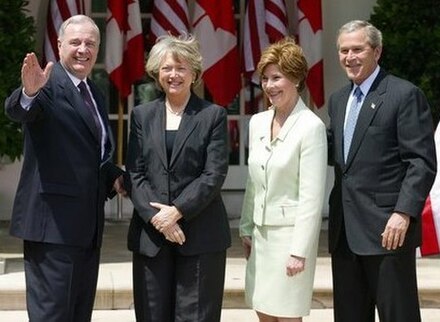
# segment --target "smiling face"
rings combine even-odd
[[[80,79],[86,78],[91,72],[97,58],[99,47],[99,36],[91,23],[86,22],[79,24],[68,24],[63,34],[58,41],[58,46],[61,64],[73,75]]]
[[[271,104],[277,108],[282,110],[287,111],[293,107],[296,100],[299,94],[295,85],[297,85],[283,74],[280,70],[279,66],[275,64],[268,64],[264,70],[261,79],[261,85]]]
[[[372,48],[369,42],[368,38],[364,29],[360,29],[355,31],[341,33],[338,39],[338,50],[340,65],[345,71],[349,79],[353,81],[355,84],[359,85],[369,77],[374,71],[378,64],[379,59],[381,55],[382,48],[380,47]]]
[[[163,90],[167,96],[182,97],[187,97],[191,90],[191,85],[195,77],[194,73],[189,65],[186,61],[182,59],[180,60],[175,58],[172,53],[167,53],[164,58],[160,66],[159,71],[158,79],[161,86]]]

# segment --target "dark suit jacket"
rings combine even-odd
[[[392,212],[401,212],[410,216],[411,220],[404,245],[398,251],[417,247],[421,242],[421,224],[420,215],[436,174],[436,162],[431,113],[426,99],[421,90],[409,82],[387,74],[381,70],[365,98],[357,123],[346,165],[343,158],[343,133],[346,105],[352,85],[348,85],[332,95],[329,102],[330,128],[330,153],[335,169],[335,184],[330,196],[329,231],[329,247],[331,252],[336,247],[341,231],[342,225],[345,221],[347,240],[352,251],[360,255],[369,255],[389,253],[381,244],[381,235]]]
[[[223,250],[230,246],[230,231],[226,212],[221,196],[221,188],[226,176],[228,167],[227,124],[226,109],[203,100],[192,94],[184,113],[176,137],[170,162],[167,159],[165,139],[165,110],[164,97],[134,108],[131,117],[131,127],[126,166],[130,176],[132,185],[131,198],[135,208],[128,233],[128,246],[130,250],[149,256],[155,256],[166,240],[153,226],[149,221],[159,211],[148,204],[153,201],[176,206],[184,216],[179,222],[186,236],[186,242],[177,248],[181,254],[190,255]]]
[[[111,190],[114,180],[123,172],[109,161],[112,151],[112,145],[110,137],[107,141],[104,162],[101,157],[101,150],[91,114],[87,111],[79,92],[61,65],[57,63],[53,68],[49,81],[40,91],[27,112],[20,106],[21,88],[16,89],[6,101],[5,105],[7,114],[10,118],[23,124],[24,137],[24,161],[14,203],[10,230],[11,234],[25,240],[86,247],[96,245],[100,246],[104,219],[104,203]],[[108,119],[103,97],[93,83],[88,81],[102,118],[109,134]]]

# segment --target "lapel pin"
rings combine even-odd
[[[372,102],[370,107],[373,109],[375,109],[376,105],[373,103]]]

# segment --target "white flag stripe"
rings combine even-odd
[[[253,71],[255,71],[262,52],[270,43],[270,41],[277,40],[283,36],[287,35],[288,29],[287,23],[286,8],[283,0],[249,0],[247,5],[245,19],[243,42],[244,71],[249,74],[254,72],[251,77],[254,83],[259,83],[258,75]],[[267,31],[266,27],[270,27]]]
[[[156,38],[160,36],[168,34],[168,25],[172,25],[174,29],[180,33],[184,32],[188,32],[188,26],[185,24],[188,20],[188,9],[185,0],[181,0],[177,1],[177,4],[181,9],[186,16],[187,17],[182,17],[166,1],[159,0],[155,0],[154,6],[160,13],[163,17],[155,15],[155,11],[153,8],[153,14],[150,27],[150,31],[154,36]],[[163,21],[164,18],[167,21]]]
[[[277,16],[272,12],[266,10],[266,15],[267,23],[272,26],[282,34],[287,35],[286,31],[286,27],[283,21]]]
[[[58,54],[57,42],[58,34],[59,29],[64,20],[63,17],[63,13],[65,19],[69,18],[69,17],[83,12],[83,1],[69,0],[59,1],[55,0],[51,0],[48,6],[47,21],[45,34],[44,39],[44,59],[46,62],[50,61],[54,62],[58,60],[57,58]]]
[[[169,5],[169,4],[164,1],[158,7],[158,9],[159,7],[161,12],[174,27],[178,30],[187,30],[187,28],[184,23],[181,19],[176,13]]]

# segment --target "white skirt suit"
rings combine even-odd
[[[240,236],[252,236],[252,248],[246,269],[245,292],[247,304],[255,310],[269,315],[281,317],[297,317],[309,315],[313,290],[313,284],[326,181],[327,169],[327,142],[325,125],[300,99],[282,127],[277,137],[271,140],[271,125],[274,115],[273,109],[253,115],[249,127],[249,172],[240,223]],[[305,270],[292,277],[286,276],[286,264],[290,254],[305,258]]]

